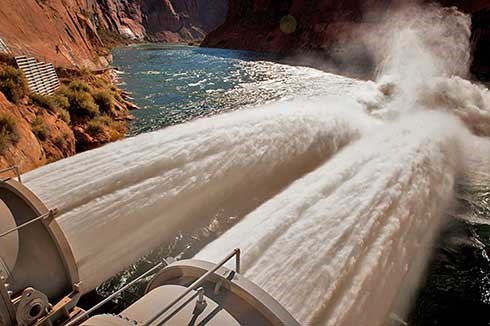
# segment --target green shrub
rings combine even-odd
[[[59,95],[52,96],[48,96],[37,94],[31,94],[30,97],[32,103],[48,110],[52,112],[57,114],[59,118],[60,118],[68,124],[70,123],[70,116],[67,110],[70,106],[69,100],[65,96]]]
[[[95,79],[95,83],[96,87],[104,89],[110,89],[111,85],[108,81],[102,78],[98,77]]]
[[[80,117],[83,116],[88,116],[92,118],[100,114],[99,109],[93,98],[90,93],[83,91],[71,91],[68,95],[68,99],[70,104],[69,109],[70,115],[75,115]]]
[[[82,75],[86,77],[90,77],[94,75],[93,71],[87,68],[82,68],[80,71]]]
[[[63,135],[65,136],[57,136],[54,140],[54,145],[61,149],[66,148],[67,146],[67,140],[66,142],[67,135]]]
[[[56,112],[57,104],[54,100],[53,97],[39,94],[31,94],[30,97],[32,103],[48,110],[52,112]]]
[[[103,132],[105,125],[99,118],[97,118],[90,121],[89,122],[85,131],[90,135],[93,136],[95,136]]]
[[[56,111],[56,114],[57,112],[59,118],[63,120],[66,124],[70,124],[71,120],[70,113],[66,110],[62,108],[58,107]]]
[[[22,72],[15,68],[10,66],[2,65],[0,68],[0,91],[6,96],[8,100],[14,103],[18,103],[27,93],[27,82]]]
[[[124,122],[120,121],[116,121],[111,118],[107,116],[103,116],[98,118],[102,123],[108,127],[108,129],[110,136],[111,141],[114,141],[123,138],[126,132],[126,125]]]
[[[112,96],[109,92],[105,91],[100,91],[96,93],[93,96],[95,102],[99,107],[100,112],[106,114],[112,114],[114,110],[114,101]]]
[[[0,153],[3,153],[7,147],[11,144],[15,144],[19,140],[19,136],[16,127],[16,121],[12,116],[3,114],[0,117]]]
[[[73,91],[68,88],[69,87],[63,86],[57,90],[55,94],[55,98],[59,105],[64,107],[65,109],[69,109],[70,105],[70,96]]]
[[[61,94],[57,94],[53,96],[53,99],[57,106],[62,109],[66,110],[69,108],[70,104],[69,99],[64,95]]]
[[[126,132],[126,128],[125,123],[117,121],[119,122],[114,122],[111,126],[110,133],[109,131],[111,141],[115,141],[124,138]]]
[[[55,96],[56,96],[68,98],[68,96],[71,91],[68,87],[64,86],[62,86],[56,91]]]
[[[47,139],[49,134],[49,130],[48,129],[42,120],[38,117],[37,117],[33,120],[32,125],[32,130],[33,132],[39,140],[43,141]]]
[[[89,122],[87,126],[86,131],[88,133],[92,136],[95,136],[101,133],[105,130],[109,133],[111,141],[115,141],[124,137],[126,130],[126,126],[124,122],[120,121],[116,121],[112,119],[108,116],[99,116]]]
[[[72,81],[68,87],[63,87],[57,91],[55,98],[61,108],[68,110],[70,116],[84,117],[85,116],[92,118],[100,114],[98,106],[95,102],[93,96],[91,95],[92,89],[89,85],[81,81]]]
[[[65,123],[70,124],[71,120],[70,114],[68,110],[69,110],[70,106],[70,102],[68,97],[64,95],[60,94],[55,94],[53,97],[53,101],[55,102],[57,109],[56,107],[56,112],[58,115]]]
[[[74,92],[81,91],[90,93],[92,92],[92,88],[86,83],[82,81],[79,80],[75,80],[70,83],[68,87],[71,91],[76,91]]]

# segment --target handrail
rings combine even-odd
[[[178,303],[193,290],[197,291],[174,311],[170,316],[168,316],[163,320],[158,323],[158,325],[162,325],[172,318],[175,314],[186,306],[195,298],[199,295],[199,300],[203,301],[204,289],[200,285],[212,274],[234,257],[236,257],[235,271],[239,273],[240,269],[240,249],[237,248],[216,265],[215,267],[204,274],[187,288],[181,295],[169,304],[162,310],[148,321],[143,324],[145,326],[153,325],[153,323],[170,309]],[[84,312],[68,323],[64,326],[72,326],[83,320],[83,318],[88,317],[93,312],[136,283],[164,265],[164,264],[168,265],[167,261],[164,258],[163,261],[150,269],[103,300],[88,310]]]
[[[197,301],[197,303],[201,302],[205,302],[204,295],[204,288],[200,286],[194,294],[178,307],[168,316],[160,322],[159,321],[158,326],[164,325],[167,322],[171,319],[180,311],[189,304],[197,297],[199,297]]]
[[[3,169],[0,170],[0,174],[12,171],[14,171],[19,183],[22,183],[19,169],[17,165],[16,165]]]
[[[199,287],[207,278],[215,272],[221,267],[234,257],[236,257],[236,272],[239,273],[240,269],[240,250],[241,249],[237,248],[217,264],[216,263],[215,267],[204,274],[188,287],[186,291],[185,291],[174,300],[148,321],[144,323],[144,326],[154,325],[153,323],[181,300],[192,291]]]
[[[145,272],[145,273],[141,275],[124,286],[88,310],[84,312],[73,320],[65,325],[66,326],[76,325],[76,323],[80,321],[85,317],[89,315],[114,298],[119,294],[135,284],[139,281],[147,276],[164,265],[168,265],[167,261],[164,258],[163,261],[153,267]]]
[[[41,215],[13,228],[0,234],[0,238],[5,236],[11,233],[27,226],[37,221],[56,215],[56,208],[55,210],[51,210],[46,213]]]

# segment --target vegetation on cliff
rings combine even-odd
[[[67,110],[70,104],[67,98],[63,96],[58,95],[52,96],[48,96],[37,94],[30,94],[30,98],[33,104],[57,114],[59,118],[63,120],[65,123],[70,124],[71,119],[68,111]]]
[[[0,66],[0,90],[12,103],[18,103],[26,95],[27,91],[27,83],[25,78],[21,71],[9,65],[4,64]]]
[[[11,116],[3,113],[0,117],[0,153],[1,155],[8,146],[17,142],[19,138],[18,132],[17,132],[15,119]]]
[[[19,165],[22,172],[36,167],[122,138],[126,134],[128,122],[131,118],[127,109],[132,106],[124,100],[122,91],[112,84],[109,71],[93,72],[86,70],[59,68],[58,72],[62,86],[51,96],[37,94],[28,92],[26,81],[20,70],[14,67],[12,61],[4,59],[0,66],[0,167],[15,164]]]

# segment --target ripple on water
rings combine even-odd
[[[199,48],[183,46],[153,45],[145,45],[137,47],[123,48],[115,51],[115,65],[127,73],[120,78],[127,88],[131,90],[136,102],[144,109],[133,113],[136,117],[129,134],[133,135],[158,129],[197,118],[248,106],[267,103],[273,100],[291,96],[332,95],[348,95],[352,88],[358,81],[329,74],[310,68],[292,66],[278,63],[269,55],[249,52]]]

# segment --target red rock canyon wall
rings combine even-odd
[[[110,59],[110,53],[104,49],[105,43],[114,39],[119,42],[148,39],[156,41],[165,41],[176,42],[202,39],[209,32],[221,24],[225,20],[227,9],[227,0],[20,0],[2,0],[0,7],[0,36],[15,54],[28,54],[42,60],[46,60],[62,66],[76,66],[94,69],[105,67]]]

